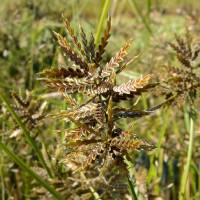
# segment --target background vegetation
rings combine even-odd
[[[199,41],[200,22],[199,15],[200,2],[195,0],[124,0],[120,1],[116,0],[93,1],[89,0],[34,0],[30,1],[22,0],[17,1],[7,0],[2,0],[0,7],[0,91],[1,95],[0,114],[0,199],[118,199],[145,199],[148,194],[148,199],[200,199],[200,128],[198,112],[199,106],[198,93],[197,95],[196,104],[192,105],[194,113],[192,119],[188,111],[190,104],[184,103],[180,100],[175,104],[163,108],[151,115],[140,119],[127,119],[120,123],[124,129],[132,129],[134,133],[156,145],[156,149],[147,153],[142,151],[130,154],[131,160],[125,160],[129,173],[128,177],[121,177],[110,181],[108,184],[114,187],[105,187],[96,180],[87,178],[87,174],[73,175],[71,171],[66,168],[62,161],[66,152],[63,131],[71,127],[70,123],[56,119],[43,120],[43,114],[66,109],[67,105],[58,93],[50,91],[38,78],[38,73],[53,66],[62,66],[69,62],[63,55],[54,38],[52,32],[54,30],[62,34],[66,34],[63,24],[61,14],[70,19],[72,25],[77,33],[80,24],[88,34],[94,31],[97,44],[106,24],[107,10],[112,18],[112,27],[111,34],[104,58],[105,64],[119,49],[126,40],[133,39],[133,43],[129,51],[129,58],[139,55],[137,59],[119,75],[122,82],[138,77],[142,74],[151,74],[162,79],[167,78],[167,66],[177,66],[178,62],[174,52],[167,43],[175,41],[174,34],[183,35],[188,29],[193,36],[198,47]],[[160,96],[160,91],[154,91],[153,95],[144,94],[140,97],[137,107],[145,110],[163,100]],[[34,117],[34,121],[27,121],[19,116],[25,111],[15,104],[16,95],[12,93],[15,92],[28,102],[31,95],[31,102],[26,111]],[[133,107],[135,100],[124,105]],[[82,96],[75,96],[81,102]]]

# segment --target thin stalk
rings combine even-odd
[[[136,173],[134,168],[134,164],[125,157],[127,156],[124,156],[124,163],[126,164],[128,172],[128,184],[130,192],[132,199],[133,200],[141,200],[141,196],[138,190],[136,183],[135,177],[135,173]]]
[[[182,176],[181,183],[180,187],[179,200],[184,200],[185,198],[185,194],[186,188],[189,172],[190,167],[191,163],[192,153],[194,137],[194,122],[192,117],[190,117],[190,123],[189,140],[189,144],[188,148],[186,164],[185,164]]]
[[[32,137],[31,138],[30,133],[25,126],[19,117],[13,109],[10,104],[6,97],[2,94],[0,94],[0,99],[6,104],[7,108],[11,114],[14,119],[22,130],[24,134],[27,141],[31,147],[32,147],[36,154],[38,158],[38,159],[46,170],[49,176],[52,177],[52,176],[51,172],[46,163],[42,155],[41,151],[40,151]]]
[[[134,184],[131,178],[129,176],[128,178],[128,185],[130,189],[131,195],[133,200],[138,200],[137,195],[134,188],[135,188]]]
[[[105,20],[106,21],[108,13],[109,7],[110,9],[111,0],[105,0],[104,3],[103,7],[102,8],[101,14],[97,28],[97,30],[95,38],[95,44],[98,45],[100,41],[102,31],[104,24]]]
[[[3,156],[1,156],[0,171],[0,175],[1,179],[0,177],[1,185],[1,199],[4,200],[5,200],[5,189],[4,180],[3,165]]]
[[[47,182],[38,175],[25,163],[14,153],[4,144],[1,141],[0,144],[0,149],[1,149],[20,167],[24,170],[33,178],[42,186],[48,190],[53,196],[55,199],[60,200],[64,200],[64,198]]]
[[[148,19],[149,21],[149,16],[151,11],[152,3],[152,1],[151,0],[147,0],[147,13]]]
[[[80,174],[82,178],[86,181],[86,183],[90,190],[95,200],[101,200],[100,196],[99,195],[91,185],[89,181],[87,179],[84,173],[82,171]]]
[[[129,0],[130,5],[135,9],[138,15],[141,19],[141,20],[148,32],[152,35],[153,35],[153,33],[145,17],[142,15],[141,10],[138,6],[138,5],[135,0]]]

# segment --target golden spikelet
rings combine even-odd
[[[84,54],[88,62],[90,62],[90,54],[88,46],[88,42],[87,37],[82,27],[81,28],[81,34],[82,42],[84,50]]]
[[[144,111],[128,109],[117,107],[116,102],[141,93],[154,86],[150,86],[149,81],[152,76],[148,75],[137,79],[129,81],[116,87],[116,77],[132,60],[126,61],[127,50],[130,47],[131,41],[126,42],[115,56],[104,66],[100,66],[100,62],[109,38],[110,37],[111,19],[109,18],[106,29],[99,45],[96,51],[93,34],[91,34],[89,41],[83,29],[81,29],[82,44],[75,35],[75,33],[68,20],[65,20],[65,26],[72,41],[79,51],[77,54],[74,50],[73,45],[69,44],[67,40],[59,34],[55,33],[59,44],[67,55],[77,65],[66,68],[54,68],[46,70],[41,73],[44,77],[40,80],[44,80],[49,87],[57,90],[63,94],[63,96],[70,107],[68,110],[58,112],[49,116],[71,121],[77,128],[65,132],[67,154],[63,161],[75,171],[78,169],[85,169],[91,166],[97,166],[100,164],[108,162],[109,159],[121,162],[124,155],[127,155],[128,151],[137,150],[151,150],[153,147],[145,141],[131,137],[131,135],[119,128],[117,120],[124,118],[128,118],[141,117],[151,113],[151,111]],[[87,95],[85,102],[78,106],[79,101],[75,100],[72,95],[78,93]]]
[[[76,128],[72,130],[65,131],[65,138],[66,140],[70,140],[77,141],[83,139],[81,138],[86,138],[90,135],[92,134],[88,131],[89,130],[82,128],[84,127],[79,127],[77,128]]]
[[[64,22],[66,28],[68,33],[70,36],[74,45],[76,45],[77,49],[81,52],[82,55],[84,55],[84,51],[83,50],[80,42],[79,42],[77,37],[76,37],[74,29],[72,28],[70,23],[68,19],[65,19]]]
[[[12,96],[13,96],[16,102],[16,104],[17,104],[22,107],[27,108],[30,104],[30,102],[31,100],[29,95],[29,99],[25,101],[20,97],[19,96],[16,92],[12,92]]]
[[[46,69],[41,72],[40,75],[44,76],[48,78],[59,78],[74,77],[72,78],[76,77],[81,78],[85,76],[86,75],[82,69],[75,67],[77,68],[73,67],[75,68],[69,67],[68,68],[62,67],[53,67],[50,69]]]
[[[124,152],[135,150],[151,150],[155,148],[155,146],[151,144],[147,143],[147,142],[137,138],[129,138],[127,135],[126,137],[122,135],[121,136],[115,137],[110,141],[110,146],[111,148],[114,147],[120,150],[120,152],[126,151]]]
[[[185,35],[185,39],[176,35],[175,34],[176,42],[177,43],[169,43],[170,47],[176,51],[176,56],[180,63],[181,63],[186,67],[191,68],[192,66],[192,62],[195,58],[196,51],[194,51],[193,50],[191,46],[192,46],[192,38],[189,32],[188,30],[187,33]],[[197,51],[198,52],[199,52],[199,48]]]
[[[82,170],[89,168],[95,161],[96,160],[101,158],[105,153],[106,149],[106,145],[103,143],[97,143],[91,151],[87,157],[87,158],[83,164],[82,166]]]
[[[106,29],[105,29],[103,37],[101,38],[101,42],[99,46],[98,47],[98,51],[96,53],[96,57],[95,62],[98,63],[101,61],[103,53],[105,52],[105,47],[107,46],[109,37],[110,37],[111,21],[111,17],[109,17],[109,20],[108,18]]]
[[[59,91],[65,92],[67,93],[82,92],[86,91],[88,86],[93,86],[94,82],[95,81],[86,78],[80,79],[70,78],[66,78],[64,79],[54,79],[50,80],[48,79],[44,80],[47,84],[48,86],[52,88],[56,88]]]
[[[90,103],[88,104],[87,104],[83,106],[82,106],[78,109],[67,113],[67,115],[75,119],[76,120],[83,119],[87,117],[88,119],[91,116],[95,116],[97,112],[99,115],[101,111],[101,106],[100,108],[99,104],[95,103]]]
[[[109,129],[111,131],[113,128],[113,106],[112,95],[109,99],[107,107],[107,111],[106,112],[108,120],[107,119],[108,123]],[[109,134],[111,134],[110,132]]]
[[[63,93],[69,93],[67,94],[77,93],[75,92],[83,93],[89,96],[91,96],[99,94],[103,94],[109,91],[110,89],[110,85],[109,83],[95,84],[94,80],[92,79],[83,78],[81,79],[70,78],[66,78],[64,79],[50,79],[52,80],[47,79],[43,79],[50,88],[54,88]]]
[[[82,92],[89,95],[98,95],[106,93],[111,89],[111,85],[109,83],[106,82],[96,85],[87,86],[86,90]]]
[[[94,120],[95,120],[100,123],[103,123],[104,119],[104,115],[103,110],[100,104],[91,102],[76,109],[68,111],[64,111],[57,113],[59,114],[54,114],[54,117],[65,118],[69,118],[70,116],[70,119],[74,119],[75,121],[79,121],[84,120],[85,122],[87,121],[89,123],[91,119]]]
[[[66,38],[65,38],[58,33],[54,32],[54,34],[56,37],[60,46],[61,46],[64,51],[75,64],[81,67],[81,69],[83,69],[86,74],[88,71],[88,64],[74,51],[67,41]]]
[[[77,104],[76,100],[69,95],[63,92],[62,94],[65,99],[66,102],[72,107],[78,106],[77,105]]]
[[[103,69],[100,76],[104,78],[105,77],[106,77],[110,76],[115,69],[119,67],[119,64],[123,61],[125,56],[127,55],[127,51],[131,44],[131,41],[126,42],[125,44],[115,56],[116,57],[112,57],[111,59],[106,65]]]
[[[95,62],[96,61],[95,58],[96,60],[95,55],[95,40],[93,35],[91,32],[90,37],[90,39],[88,47],[90,53],[90,57],[91,61],[89,62]]]
[[[12,93],[12,97],[13,97],[15,101],[14,106],[13,106],[17,113],[21,118],[24,124],[25,124],[31,129],[36,127],[42,125],[40,122],[45,116],[45,110],[46,102],[42,103],[39,101],[37,100],[39,99],[33,100],[33,99],[30,92],[26,91],[26,95],[24,99],[24,97],[20,97],[17,93],[13,92]]]
[[[133,93],[138,91],[138,90],[143,88],[148,85],[150,78],[151,80],[151,75],[147,75],[138,79],[132,80],[130,80],[126,83],[122,83],[122,84],[118,86],[114,86],[113,91],[119,93],[121,95],[126,94],[130,94],[132,91]]]

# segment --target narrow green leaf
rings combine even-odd
[[[3,94],[0,94],[0,97],[3,102],[4,102],[12,116],[22,130],[24,134],[26,139],[29,144],[33,149],[35,152],[39,160],[43,166],[46,170],[50,177],[52,177],[51,171],[50,170],[45,162],[45,161],[40,150],[39,149],[36,144],[32,137],[31,137],[29,132],[17,114],[13,109],[11,105],[7,99]]]
[[[192,117],[190,115],[190,121],[189,119],[190,124],[189,139],[189,144],[188,148],[187,157],[186,163],[185,163],[183,172],[180,186],[179,196],[179,200],[185,200],[185,194],[187,182],[190,169],[191,162],[192,158],[192,154],[194,138],[194,122]]]
[[[33,178],[42,186],[46,189],[52,194],[55,199],[60,200],[64,200],[64,199],[52,186],[38,175],[25,163],[14,153],[4,144],[1,141],[0,144],[0,149],[1,149],[21,168],[24,170]]]
[[[133,200],[138,200],[136,193],[134,188],[135,188],[134,184],[130,177],[128,177],[128,183],[129,187],[132,197]]]
[[[111,0],[105,0],[102,9],[99,21],[97,28],[97,30],[95,40],[95,44],[98,45],[100,41],[102,31],[104,24],[105,20],[106,21],[108,13],[109,7],[110,9]]]

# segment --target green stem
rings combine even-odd
[[[131,195],[133,200],[138,200],[138,198],[134,188],[135,187],[133,181],[129,176],[128,179],[128,185],[130,189]]]
[[[189,145],[187,155],[187,159],[186,164],[185,164],[183,173],[181,181],[179,197],[179,200],[184,200],[185,198],[185,192],[188,178],[189,172],[191,161],[192,155],[192,151],[194,136],[194,123],[192,117],[190,117],[190,124],[189,141]]]
[[[1,142],[0,143],[0,147],[12,160],[24,170],[33,178],[42,186],[48,190],[54,197],[55,199],[60,200],[64,200],[62,196],[52,187],[51,188],[50,184],[43,179],[33,171],[32,170],[29,166],[25,163],[9,149],[6,145]]]
[[[1,185],[1,191],[0,189],[1,193],[1,199],[4,200],[5,200],[5,187],[4,182],[5,178],[4,180],[3,166],[4,165],[3,160],[4,157],[2,155],[1,157],[0,161],[1,159],[0,166],[0,175],[1,179],[0,177]]]
[[[151,0],[147,0],[147,15],[149,20],[150,11],[151,13],[152,1]]]
[[[100,196],[99,195],[91,185],[89,181],[87,179],[84,173],[82,171],[80,174],[82,178],[86,181],[86,183],[90,190],[95,200],[101,200]]]
[[[40,151],[32,137],[31,137],[29,132],[19,117],[13,109],[10,104],[6,97],[2,94],[0,94],[0,98],[6,105],[9,111],[14,119],[22,130],[24,134],[27,141],[31,147],[32,147],[36,154],[38,158],[38,159],[46,170],[49,176],[52,177],[52,176],[51,172],[46,163],[42,155],[41,151]]]
[[[98,45],[100,41],[102,29],[103,29],[104,23],[107,17],[108,11],[110,7],[111,1],[112,0],[105,0],[104,3],[101,13],[101,14],[98,25],[96,34],[95,39],[95,44]]]

